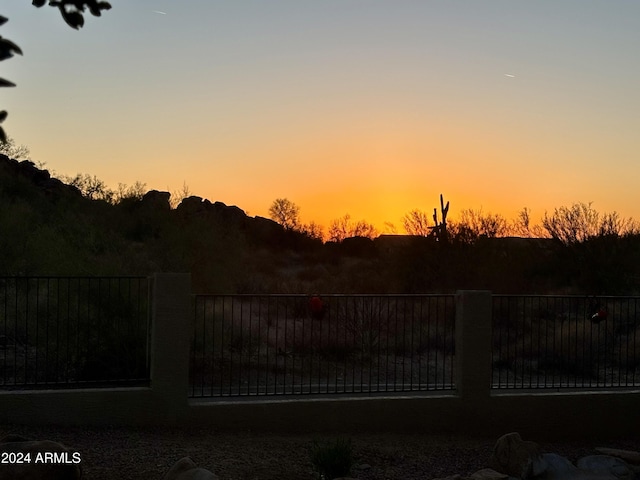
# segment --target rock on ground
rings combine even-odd
[[[526,480],[532,477],[541,475],[546,469],[547,465],[543,458],[538,444],[534,442],[522,440],[521,436],[516,432],[512,432],[501,437],[496,442],[493,453],[489,461],[489,466],[496,471],[506,475]]]
[[[218,477],[209,470],[197,467],[195,463],[188,457],[184,457],[176,462],[165,476],[163,480],[218,480]]]
[[[635,473],[623,459],[607,455],[592,455],[581,458],[576,462],[576,466],[581,470],[591,472],[595,474],[603,474],[612,476],[620,480],[635,480]]]

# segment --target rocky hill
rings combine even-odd
[[[463,288],[487,289],[507,293],[638,293],[640,281],[640,241],[637,237],[616,239],[604,238],[571,247],[562,246],[550,240],[511,238],[481,239],[473,244],[443,245],[430,238],[402,236],[382,236],[376,239],[350,238],[340,243],[323,243],[298,232],[287,230],[270,219],[248,216],[241,208],[193,196],[186,198],[175,208],[170,207],[170,193],[152,190],[139,197],[125,198],[114,204],[85,197],[78,189],[65,183],[27,161],[17,161],[0,154],[0,276],[21,275],[145,275],[165,271],[191,272],[195,291],[240,293],[377,292],[393,293],[450,292]]]

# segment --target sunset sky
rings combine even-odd
[[[534,220],[556,207],[591,201],[595,209],[640,218],[640,0],[314,0],[110,0],[113,8],[97,19],[87,14],[85,27],[78,32],[68,27],[53,7],[34,8],[29,0],[3,0],[0,13],[9,18],[0,33],[20,46],[25,54],[0,63],[0,75],[19,86],[1,89],[0,108],[10,112],[3,126],[10,137],[30,148],[33,159],[62,174],[91,173],[115,188],[120,183],[146,182],[148,189],[177,190],[185,183],[194,194],[243,208],[248,214],[266,216],[273,200],[283,196],[300,205],[302,221],[325,224],[348,213],[355,219],[366,219],[383,230],[385,220],[400,228],[402,215],[415,208],[431,212],[442,192],[451,203],[451,218],[464,208],[478,208],[512,218],[524,206],[531,208]]]

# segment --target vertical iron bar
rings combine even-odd
[[[3,369],[2,378],[3,378],[2,385],[6,386],[8,382],[7,377],[7,359],[8,337],[8,330],[7,323],[8,319],[7,312],[7,302],[8,278],[3,281],[4,286],[3,297],[3,316],[2,314],[3,322],[3,360],[2,371]]]
[[[525,341],[526,333],[526,297],[523,297],[522,309],[519,316],[521,323],[521,346],[520,356],[521,362],[521,383],[520,387],[523,388],[525,387],[526,377],[525,369],[526,367],[524,359],[525,359],[525,352],[526,346]]]
[[[55,383],[60,383],[60,349],[62,343],[60,337],[60,322],[61,324],[60,312],[61,296],[60,291],[61,279],[58,279],[56,297],[56,349],[55,372]],[[68,284],[70,278],[66,278],[67,284]],[[68,341],[68,337],[64,340]]]
[[[303,380],[304,386],[306,393],[311,394],[312,390],[313,367],[314,361],[314,354],[315,350],[313,340],[313,321],[309,322],[311,317],[306,309],[308,306],[308,298],[305,296],[300,296],[300,308],[302,327],[302,353],[303,351],[302,361],[303,369],[308,381]],[[326,310],[326,302],[324,305]]]
[[[583,326],[582,338],[583,344],[583,378],[582,387],[585,388],[588,378],[588,385],[591,386],[593,375],[589,374],[588,372],[593,369],[593,350],[591,341],[587,342],[587,326],[591,324],[589,316],[587,301],[586,297],[582,299],[583,311],[579,316],[580,316]],[[599,371],[595,374],[599,377]]]
[[[198,316],[199,308],[199,300],[197,295],[193,295],[192,298],[193,311],[192,311],[193,333],[191,340],[190,361],[190,367],[189,372],[190,384],[189,386],[191,391],[190,398],[197,397],[196,392],[196,385],[201,375],[199,372],[197,361],[197,348],[196,350],[198,335],[198,326],[199,320]]]
[[[406,347],[407,349],[406,340],[406,297],[403,297],[403,301],[402,306],[403,306],[402,319],[402,330],[403,328],[402,337],[401,359],[402,363],[402,378],[400,390],[402,391],[406,390],[405,382],[406,382],[405,374],[406,368]],[[398,298],[396,303],[400,303]]]
[[[634,312],[633,345],[633,355],[634,363],[635,365],[638,353],[636,349],[637,345],[638,316],[638,303],[639,299],[635,298],[634,301]],[[636,386],[636,374],[638,367],[634,365],[632,380],[633,386]]]
[[[228,297],[226,295],[222,295],[219,297],[221,305],[220,339],[219,346],[220,344],[220,361],[219,359],[220,367],[220,375],[219,386],[220,390],[219,395],[223,397],[225,390],[225,384],[224,377],[227,372],[227,369],[225,363],[225,346],[226,338],[225,334],[227,318],[227,310],[226,306]]]
[[[360,364],[360,392],[364,392],[364,379],[363,375],[364,371],[364,356],[366,347],[365,342],[371,343],[371,334],[372,318],[375,306],[379,298],[377,297],[370,297],[370,305],[368,310],[365,315],[364,307],[363,309],[361,339],[361,354],[359,362]],[[356,358],[355,357],[354,362],[355,364]],[[363,305],[364,303],[364,297],[363,299]]]
[[[235,327],[235,314],[237,297],[233,296],[230,296],[231,304],[231,311],[229,321],[230,326],[229,341],[228,339],[229,345],[230,370],[229,381],[229,395],[233,395],[234,369],[234,359]]]
[[[269,368],[265,369],[266,384],[265,389],[265,394],[268,394],[268,389],[270,377],[270,372],[277,372],[276,368],[271,368],[269,361],[269,351],[270,353],[269,345],[271,337],[271,298],[269,295],[267,298],[267,310],[266,314],[267,318],[267,344],[266,361]],[[275,347],[277,353],[277,334],[276,337],[276,343]],[[277,355],[276,358],[276,364],[277,362]]]
[[[507,297],[502,299],[503,306],[506,310],[506,317],[507,315],[506,326],[507,358],[509,359],[514,358],[514,364],[510,363],[507,372],[506,386],[508,389],[509,385],[511,374],[513,371],[513,385],[516,386],[516,378],[515,349],[516,343],[511,341],[512,336],[518,338],[512,332],[514,326],[517,333],[517,327],[516,320],[511,313],[511,302]],[[512,358],[511,354],[512,344],[513,343],[514,354]]]
[[[8,338],[8,329],[7,322],[8,324],[7,305],[7,298],[9,286],[9,279],[5,279],[3,283],[4,288],[3,295],[3,316],[2,314],[3,322],[3,343],[4,341],[3,348],[3,378],[2,385],[5,386],[8,384],[7,371],[7,360]],[[15,337],[15,331],[14,334]]]
[[[254,368],[256,369],[255,382],[255,394],[258,395],[260,394],[260,381],[259,377],[260,361],[261,338],[260,321],[259,310],[260,312],[260,297],[258,296],[252,299],[250,315],[250,327],[251,339],[252,343],[255,342],[256,347],[256,359]],[[253,339],[253,324],[254,320],[253,311],[253,300],[257,301],[257,310],[258,314],[257,323],[257,339]],[[251,368],[251,362],[250,365]]]
[[[450,322],[450,339],[451,343],[450,348],[451,353],[450,358],[449,364],[450,370],[450,381],[449,388],[452,389],[455,381],[454,372],[455,371],[454,364],[454,358],[456,345],[455,342],[456,335],[455,330],[455,306],[454,297],[451,295],[444,298],[445,304],[446,318],[448,318]]]
[[[18,280],[16,277],[15,282],[15,300],[14,305],[15,309],[14,316],[14,349],[14,363],[13,361],[14,369],[14,379],[13,384],[15,385],[17,382],[17,368],[18,364],[17,357],[17,350],[18,346],[17,344],[19,336],[18,321]]]
[[[631,315],[631,306],[633,301],[632,297],[627,299],[626,318],[626,324],[625,328],[626,332],[625,361],[625,387],[633,386],[633,383],[630,382],[630,378],[632,375],[630,360],[630,353],[632,338],[631,340],[632,332],[635,332],[635,322],[632,323],[631,318],[633,318]]]
[[[391,332],[390,324],[391,322],[391,303],[389,300],[387,303],[386,326],[386,336],[385,363],[385,392],[389,391],[389,362],[390,354],[389,339]]]
[[[207,367],[210,367],[209,391],[212,396],[221,396],[223,392],[222,380],[224,375],[224,363],[216,361],[216,335],[215,331],[216,327],[216,304],[222,300],[222,312],[224,312],[224,299],[218,296],[200,296],[195,298],[202,304],[201,322],[202,328],[200,336],[201,350],[201,368],[200,381],[201,395],[204,395],[207,382],[206,375]],[[207,344],[208,322],[207,307],[210,306],[211,310],[210,322],[211,328],[211,342],[210,349]],[[220,379],[219,384],[216,380],[216,369],[218,369]],[[220,354],[222,359],[223,345],[221,340],[220,345]],[[216,385],[219,385],[219,390],[217,394],[215,393]],[[207,352],[210,352],[210,361],[207,360]],[[224,320],[222,317],[219,323],[223,324]],[[198,312],[200,308],[198,305]]]
[[[306,342],[306,335],[304,326],[308,324],[308,331],[309,343],[304,350],[306,353],[307,362],[309,366],[309,394],[314,393],[312,386],[314,363],[314,358],[316,349],[314,343],[314,321],[306,309],[303,314],[303,338]],[[303,302],[305,302],[304,308],[309,308],[308,299],[309,298],[303,297]]]
[[[51,311],[50,299],[51,291],[50,278],[47,278],[47,299],[46,304],[47,314],[46,319],[47,323],[46,324],[45,341],[46,345],[45,352],[45,376],[44,380],[45,384],[48,383],[48,378],[50,354],[49,349],[49,327],[51,316]],[[56,276],[57,284],[59,285],[60,278]]]
[[[591,346],[592,356],[595,360],[595,369],[597,373],[595,379],[591,378],[589,384],[591,386],[599,387],[600,382],[600,378],[599,369],[600,371],[601,348],[600,341],[601,343],[600,332],[600,324],[589,321],[590,325],[591,340],[590,344]],[[590,308],[587,314],[590,317],[593,313]],[[594,337],[594,330],[595,332],[595,340]],[[595,380],[595,386],[593,383]]]
[[[394,335],[393,370],[393,391],[395,392],[397,391],[398,377],[398,341],[398,335],[399,331],[398,326],[398,304],[397,299],[394,303],[394,320],[395,326],[394,330]]]
[[[423,382],[422,368],[424,347],[423,344],[424,302],[429,300],[429,296],[419,296],[419,308],[418,337],[417,346],[418,368],[418,374],[419,390],[428,390],[428,383]],[[428,371],[428,365],[427,367],[427,373]]]
[[[240,306],[239,307],[240,322],[239,329],[238,362],[238,377],[237,381],[238,391],[238,396],[242,396],[242,385],[244,384],[242,372],[243,368],[243,363],[245,355],[244,323],[244,297],[239,297]],[[234,338],[234,344],[236,341]]]
[[[278,321],[284,323],[283,332],[283,345],[282,349],[283,357],[283,370],[282,389],[281,394],[286,395],[289,376],[291,375],[289,361],[288,362],[289,354],[289,320],[287,314],[287,300],[285,296],[278,297],[277,310]],[[284,314],[282,314],[282,309],[284,309]]]
[[[434,347],[435,367],[435,387],[437,390],[444,389],[446,380],[445,378],[444,371],[440,372],[444,365],[444,360],[439,363],[439,351],[443,350],[444,341],[441,341],[443,332],[447,331],[443,321],[441,326],[441,314],[438,308],[436,309],[435,324],[435,343]],[[442,373],[441,384],[439,386],[439,374]],[[444,315],[446,315],[446,304],[445,309]]]
[[[432,313],[432,302],[430,298],[427,298],[427,325],[426,354],[427,360],[426,364],[427,374],[427,389],[432,390],[438,389],[436,384],[432,389],[431,384],[431,377],[430,358],[432,355],[432,342],[431,335]],[[436,303],[436,315],[439,310],[438,308],[439,303],[436,299],[435,305]],[[445,309],[446,311],[446,304]]]
[[[415,332],[415,305],[416,297],[411,297],[410,301],[411,311],[411,316],[409,334],[410,334],[409,347],[410,356],[409,373],[410,384],[409,387],[410,391],[414,391],[414,367],[415,357],[414,352],[415,348],[415,340],[414,336]],[[418,388],[419,390],[419,383]]]
[[[536,388],[540,388],[540,373],[541,353],[542,331],[542,323],[543,321],[539,314],[535,316],[535,320],[537,323],[537,349],[535,362],[536,366]],[[531,311],[530,315],[532,323],[534,321],[534,316],[533,314],[534,310],[533,305],[534,297],[537,301],[537,312],[539,312],[539,305],[540,297],[536,296],[531,298]],[[532,362],[532,371],[533,369],[534,362]],[[546,387],[546,382],[542,384]]]
[[[340,315],[336,320],[336,340],[337,356],[335,362],[336,368],[334,393],[338,393],[338,365],[340,357],[340,353],[338,339],[340,323]],[[346,344],[346,337],[347,333],[346,325],[343,325],[344,337],[345,343]],[[346,319],[347,313],[347,307],[346,304],[344,309],[345,315],[344,324],[348,320]],[[347,303],[344,297],[339,297],[340,300],[345,300],[344,303]],[[345,345],[345,351],[347,346]],[[338,314],[340,311],[338,309]]]
[[[7,297],[9,293],[9,283],[10,279],[5,279],[4,284],[3,301],[4,309],[2,314],[4,329],[4,349],[3,347],[4,355],[4,362],[2,365],[2,385],[6,386],[9,382],[7,376],[7,350],[9,347],[9,340],[7,322],[8,324],[8,314],[7,310],[8,304]],[[13,334],[14,338],[18,332],[14,332]],[[15,352],[15,339],[13,351]]]
[[[38,370],[40,358],[40,310],[39,306],[40,288],[40,278],[35,278],[35,290],[36,288],[35,297],[35,353],[34,374],[33,383],[38,384],[39,373]]]
[[[545,315],[544,322],[544,356],[538,361],[542,360],[543,374],[543,387],[548,388],[548,367],[549,363],[548,354],[548,345],[549,325],[549,321]],[[542,312],[541,306],[541,302],[542,298],[538,297],[537,308],[538,308],[538,312]],[[538,321],[543,322],[541,317]],[[537,316],[542,317],[541,315]],[[539,354],[542,355],[542,353]]]
[[[358,300],[362,300],[363,306],[364,307],[365,298],[353,296],[352,299],[354,322],[352,333],[352,340],[349,351],[354,353],[351,359],[351,374],[350,391],[355,393],[356,389],[355,367],[356,357],[355,352],[357,348],[356,341],[356,337],[359,331],[361,332],[364,320],[362,313],[359,316],[357,309]],[[344,387],[342,391],[347,392],[347,380],[348,362],[349,354],[345,358],[345,372],[343,378]]]
[[[276,296],[276,329],[278,334],[282,328],[283,332],[283,335],[280,350],[282,358],[283,363],[282,374],[282,384],[278,393],[282,394],[286,393],[286,377],[288,373],[287,366],[287,357],[286,353],[287,343],[287,327],[286,320],[283,329],[281,325],[281,319],[280,310],[281,304],[280,299]]]
[[[25,298],[25,354],[24,365],[25,369],[24,380],[24,384],[28,384],[28,374],[29,368],[28,369],[29,346],[29,297],[30,289],[29,287],[30,283],[28,278],[25,278],[26,289]]]
[[[503,359],[503,332],[505,324],[503,317],[503,297],[494,297],[494,312],[493,316],[495,317],[497,311],[499,316],[494,323],[497,327],[498,335],[498,359]],[[502,387],[502,368],[499,367],[504,363],[500,362],[497,369],[497,387],[498,389]],[[508,366],[508,352],[506,355]],[[508,329],[508,320],[507,318],[506,325]],[[508,375],[508,369],[507,371],[507,377]],[[507,382],[508,384],[508,377]]]

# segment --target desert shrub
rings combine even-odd
[[[620,367],[626,368],[627,373],[634,373],[640,366],[640,327],[636,327],[636,329],[620,336],[617,340],[617,344],[615,348],[613,361]]]
[[[310,450],[310,459],[315,471],[321,479],[331,480],[336,478],[349,476],[352,468],[355,462],[353,454],[353,449],[350,439],[338,438],[332,443],[321,444],[315,440]]]
[[[364,297],[360,298],[347,299],[343,302],[337,303],[336,307],[336,311],[338,322],[345,330],[347,338],[352,341],[354,348],[359,348],[363,354],[371,354],[378,346],[382,329],[386,327],[387,319],[385,313],[388,309],[388,305],[389,299],[385,299],[378,297]]]
[[[147,373],[146,354],[145,350],[144,337],[130,333],[121,337],[108,336],[99,343],[91,343],[84,354],[79,359],[78,374],[78,380],[85,381],[116,380],[142,379],[146,377]]]
[[[356,349],[353,344],[346,343],[340,339],[335,339],[333,342],[327,345],[323,345],[318,352],[321,357],[329,361],[333,361],[342,363],[345,362],[355,353]]]
[[[545,348],[545,358],[543,366],[563,373],[579,375],[591,378],[598,377],[598,367],[611,360],[613,344],[613,326],[606,324],[597,325],[585,320],[566,323],[557,327],[548,341]]]
[[[433,322],[429,318],[426,321],[415,326],[412,335],[412,350],[419,354],[434,352],[438,350],[444,353],[455,353],[455,343],[453,325]]]
[[[259,336],[252,334],[251,329],[243,327],[242,328],[236,327],[235,328],[230,325],[225,325],[225,337],[229,351],[233,353],[244,355],[250,355],[255,354],[258,350],[260,345]]]

